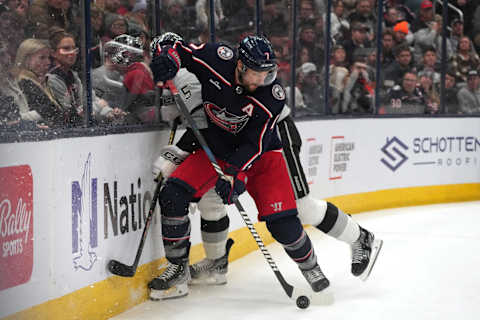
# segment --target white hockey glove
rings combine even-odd
[[[152,166],[152,172],[155,179],[161,174],[164,179],[168,178],[171,174],[185,159],[189,154],[188,152],[182,150],[175,145],[167,145],[161,149],[160,155],[154,162]]]

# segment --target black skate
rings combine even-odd
[[[150,300],[160,300],[181,297],[188,295],[188,288],[187,284],[190,279],[190,274],[188,266],[188,262],[179,265],[175,264],[169,263],[163,273],[158,277],[153,279],[147,286],[151,289],[150,294]]]
[[[351,271],[354,276],[357,276],[364,281],[368,278],[383,244],[383,240],[375,239],[374,234],[360,227],[360,235],[357,241],[353,243],[351,247],[352,253],[352,262]]]
[[[307,281],[311,286],[314,292],[319,292],[323,290],[329,286],[329,280],[326,278],[318,264],[316,264],[312,269],[306,270],[301,270],[302,274],[303,274]]]
[[[210,259],[206,258],[197,263],[190,266],[191,281],[188,283],[195,285],[202,284],[215,285],[219,285],[226,284],[227,280],[226,276],[228,269],[228,258],[230,249],[234,242],[232,239],[228,239],[226,243],[226,251],[225,255],[217,259]]]

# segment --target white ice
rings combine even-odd
[[[184,319],[290,319],[295,320],[312,319],[345,320],[350,319],[387,320],[480,320],[480,201],[392,209],[358,214],[352,217],[364,227],[373,231],[377,237],[384,240],[384,246],[370,277],[365,283],[350,274],[350,251],[347,245],[324,235],[316,229],[308,227],[307,231],[313,241],[320,265],[331,283],[327,293],[317,294],[308,309],[301,310],[296,307],[295,302],[288,299],[259,250],[229,264],[228,284],[221,286],[199,286],[191,287],[189,296],[183,298],[161,301],[148,301],[112,318],[117,320]],[[276,243],[267,247],[288,282],[303,289],[309,288],[297,267],[289,260],[281,247]]]

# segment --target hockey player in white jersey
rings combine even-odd
[[[352,274],[366,280],[370,273],[382,245],[383,241],[375,238],[373,234],[360,226],[348,215],[331,203],[313,198],[310,193],[299,157],[301,145],[301,139],[293,120],[289,115],[290,109],[286,105],[278,122],[278,132],[282,140],[284,154],[288,167],[291,180],[298,183],[292,183],[296,198],[300,221],[304,224],[309,224],[329,235],[350,245],[352,254],[351,269]],[[212,188],[198,203],[198,208],[201,214],[202,237],[206,254],[206,258],[198,263],[191,265],[187,276],[172,284],[172,288],[181,282],[217,284],[226,284],[226,274],[228,266],[228,251],[232,242],[227,241],[228,233],[228,217],[222,201]],[[180,71],[173,80],[179,91],[181,97],[186,103],[200,129],[207,124],[202,107],[201,85],[194,75],[181,68]],[[168,177],[188,154],[199,147],[196,142],[182,137],[176,145],[163,147],[160,155],[153,164],[153,173],[155,177],[161,173],[164,177]],[[162,117],[165,121],[172,122],[176,117],[181,116],[174,102],[173,97],[169,97],[168,91],[164,91],[162,113]],[[152,40],[153,48],[161,42],[174,41],[182,38],[170,32]],[[187,294],[189,289],[184,285],[180,291],[168,290],[162,298],[169,298]]]

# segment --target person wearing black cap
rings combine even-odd
[[[476,114],[480,113],[480,76],[478,70],[473,69],[468,72],[467,82],[467,86],[460,89],[458,93],[458,97],[460,109],[460,113],[465,114]]]

